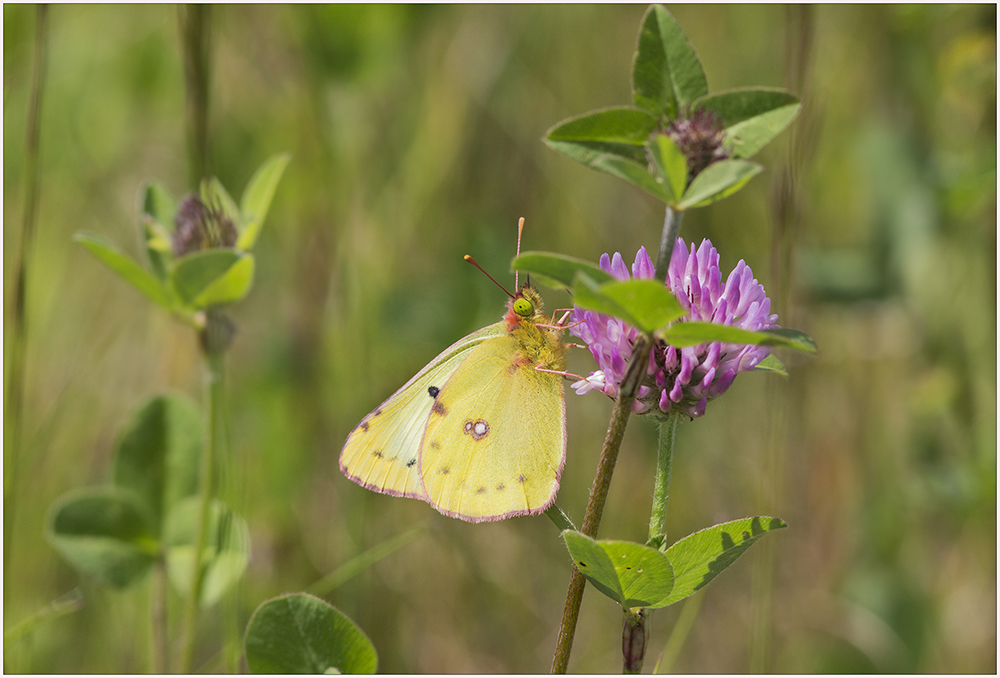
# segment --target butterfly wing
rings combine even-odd
[[[418,451],[427,421],[436,401],[429,391],[432,387],[440,389],[478,346],[504,333],[502,323],[496,323],[469,335],[447,348],[377,408],[363,419],[350,433],[340,455],[340,468],[349,479],[371,490],[392,495],[426,499],[418,474]]]
[[[558,374],[536,371],[533,365],[523,360],[518,341],[510,333],[490,339],[475,347],[441,389],[429,414],[419,457],[420,475],[427,500],[444,514],[473,522],[498,520],[519,515],[540,513],[554,501],[565,457],[566,442],[564,397],[561,378]]]

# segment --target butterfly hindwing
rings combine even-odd
[[[554,500],[565,457],[565,405],[560,375],[534,370],[535,365],[524,359],[522,347],[514,336],[506,333],[477,345],[441,389],[429,414],[418,461],[426,499],[445,514],[474,522],[500,519],[542,511]]]
[[[429,389],[440,389],[479,345],[503,334],[502,323],[497,323],[470,334],[445,350],[395,393],[361,421],[349,435],[340,455],[340,468],[349,479],[371,490],[392,495],[426,499],[418,474],[418,453],[427,420],[436,402]]]

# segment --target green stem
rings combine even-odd
[[[164,558],[162,554],[154,566],[153,575],[151,579],[151,651],[150,672],[155,675],[168,673],[167,658],[167,651],[168,643],[166,623],[167,588],[166,581],[166,570]]]
[[[334,590],[354,577],[368,569],[374,564],[404,546],[428,529],[423,525],[418,525],[408,531],[378,544],[346,562],[308,588],[307,592],[320,597],[326,597]]]
[[[791,129],[785,158],[774,170],[771,188],[772,231],[771,242],[771,282],[769,286],[772,308],[786,326],[795,326],[788,314],[791,295],[791,277],[794,252],[803,217],[802,185],[808,185],[804,178],[814,148],[811,131],[816,127],[810,93],[812,83],[810,67],[814,52],[815,15],[812,7],[804,5],[786,7],[785,38],[785,87],[800,94],[803,107],[797,122]],[[767,539],[758,550],[751,583],[752,617],[749,664],[750,673],[772,673],[774,599],[776,568],[775,544]],[[765,401],[768,414],[767,439],[760,465],[764,472],[759,474],[758,503],[770,512],[779,505],[788,445],[785,425],[791,403],[778,380],[768,380]]]
[[[649,539],[662,535],[666,539],[666,528],[665,524],[672,465],[672,455],[677,425],[680,419],[680,415],[672,409],[666,421],[660,424],[657,466],[654,482],[654,490],[649,529]]]
[[[22,414],[25,374],[27,260],[34,234],[39,198],[39,142],[42,93],[47,61],[48,32],[47,5],[38,5],[36,9],[35,37],[31,92],[27,117],[25,167],[25,182],[23,222],[19,254],[14,275],[15,285],[9,358],[9,376],[4,410],[6,443],[5,448],[4,508],[3,531],[4,604],[10,601],[8,584],[12,579],[9,566],[12,552],[12,538],[16,517],[21,445]]]
[[[637,340],[633,354],[620,387],[619,396],[615,403],[591,491],[583,522],[582,533],[593,538],[597,535],[612,476],[626,427],[640,382],[645,375],[652,343],[648,337],[640,336]],[[583,575],[574,567],[570,582],[551,669],[551,673],[566,673],[586,581]]]
[[[186,92],[186,125],[188,145],[190,183],[196,189],[202,179],[208,175],[208,122],[211,31],[210,16],[210,4],[194,4],[179,6],[179,19],[183,49]]]
[[[215,482],[214,475],[215,464],[222,458],[220,452],[222,433],[224,382],[224,354],[228,341],[219,341],[219,334],[228,321],[222,316],[209,311],[206,315],[206,323],[200,334],[202,348],[205,355],[208,409],[207,442],[202,451],[201,465],[199,521],[196,532],[190,591],[186,602],[184,618],[184,637],[179,668],[183,674],[191,671],[195,644],[200,592],[203,577],[202,554],[207,538],[209,518]],[[208,173],[208,111],[210,48],[210,7],[206,5],[181,5],[178,11],[183,54],[186,96],[186,131],[188,143],[189,178],[194,189]]]
[[[567,515],[557,504],[553,503],[545,512],[545,514],[555,525],[560,532],[564,530],[576,530],[575,526]]]
[[[224,429],[224,347],[220,346],[213,336],[220,331],[219,325],[229,323],[226,319],[210,312],[205,330],[202,336],[202,344],[206,361],[206,384],[208,407],[207,441],[202,451],[200,477],[199,511],[191,578],[191,586],[186,603],[185,616],[185,639],[182,649],[180,672],[188,674],[191,670],[195,643],[200,593],[204,575],[203,555],[209,531],[209,519],[215,483],[214,472],[217,461],[222,459],[222,444]]]
[[[653,674],[667,673],[671,672],[696,618],[704,597],[703,593],[699,592],[686,599],[665,647],[653,670]]]
[[[672,409],[667,416],[667,420],[660,424],[657,464],[654,482],[654,492],[650,520],[648,541],[652,540],[656,537],[662,537],[661,551],[666,549],[666,514],[672,465],[672,456],[677,424],[682,416]],[[648,624],[652,611],[645,608],[634,608],[626,617],[623,633],[623,673],[640,673],[644,658],[645,642],[648,637]]]
[[[640,336],[633,348],[633,354],[621,383],[592,487],[581,531],[592,538],[596,537],[613,472],[624,433],[640,383],[645,374],[653,344],[650,337]],[[566,673],[586,582],[585,577],[574,567],[569,585],[551,670],[552,673]],[[654,279],[665,280],[674,247],[680,228],[683,214],[667,206],[664,221]]]
[[[675,212],[671,207],[667,205],[663,226],[658,257],[655,269],[654,280],[665,281],[673,251],[680,229],[684,212]]]
[[[79,588],[75,588],[19,622],[14,624],[4,631],[3,640],[5,651],[29,633],[42,624],[83,608],[83,597]]]

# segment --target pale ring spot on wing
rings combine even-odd
[[[486,437],[489,433],[489,423],[481,418],[473,422],[471,419],[465,422],[463,426],[463,433],[467,435],[471,435],[475,441],[479,441]]]

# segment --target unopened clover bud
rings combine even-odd
[[[714,162],[728,158],[731,154],[730,150],[724,147],[725,131],[719,116],[710,110],[698,109],[689,115],[676,119],[664,130],[687,160],[688,174],[688,183],[703,170]]]
[[[182,256],[202,249],[232,247],[236,242],[238,233],[235,226],[221,208],[208,206],[195,195],[189,195],[180,204],[175,219],[175,229],[173,237],[173,251],[175,256]]]
[[[634,608],[624,617],[622,640],[623,664],[623,673],[640,673],[642,668],[649,634],[649,616],[644,608]]]

